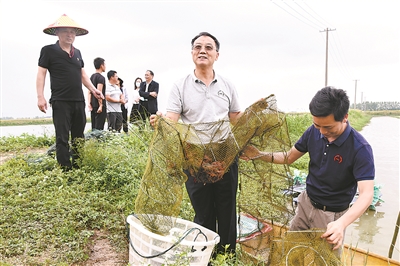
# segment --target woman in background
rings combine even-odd
[[[142,84],[142,79],[139,77],[138,76],[135,80],[135,88],[133,92],[133,104],[130,115],[130,123],[134,123],[142,120],[141,117],[141,113],[140,98],[139,91],[141,82]]]

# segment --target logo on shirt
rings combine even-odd
[[[218,93],[218,95],[222,97],[226,95],[225,94],[222,90],[219,90]]]
[[[342,157],[342,156],[338,154],[334,156],[333,160],[338,162],[339,164],[342,163],[343,158]]]

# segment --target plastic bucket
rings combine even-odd
[[[135,215],[129,215],[126,220],[129,225],[129,265],[165,265],[169,264],[194,265],[207,265],[209,261],[215,245],[219,243],[220,239],[218,234],[195,223],[183,219],[169,217],[174,221],[173,226],[169,231],[169,235],[161,235],[150,232]]]

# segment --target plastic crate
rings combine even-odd
[[[184,265],[207,265],[209,261],[215,245],[219,243],[220,239],[218,234],[195,223],[178,218],[169,217],[173,222],[173,226],[169,231],[169,235],[161,235],[150,232],[135,215],[130,215],[126,218],[129,225],[129,265],[165,265],[178,263]]]

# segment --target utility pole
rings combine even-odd
[[[363,99],[363,92],[361,92],[361,102],[360,100],[361,106],[361,110],[365,111],[364,110]]]
[[[325,72],[325,86],[326,88],[328,81],[327,83],[328,79],[328,33],[329,31],[333,31],[336,29],[331,29],[327,28],[323,31],[319,31],[322,32],[326,32],[326,55]]]
[[[356,109],[356,102],[357,88],[357,81],[360,81],[358,80],[354,80],[355,82],[355,88],[354,103],[354,108],[352,109]]]

